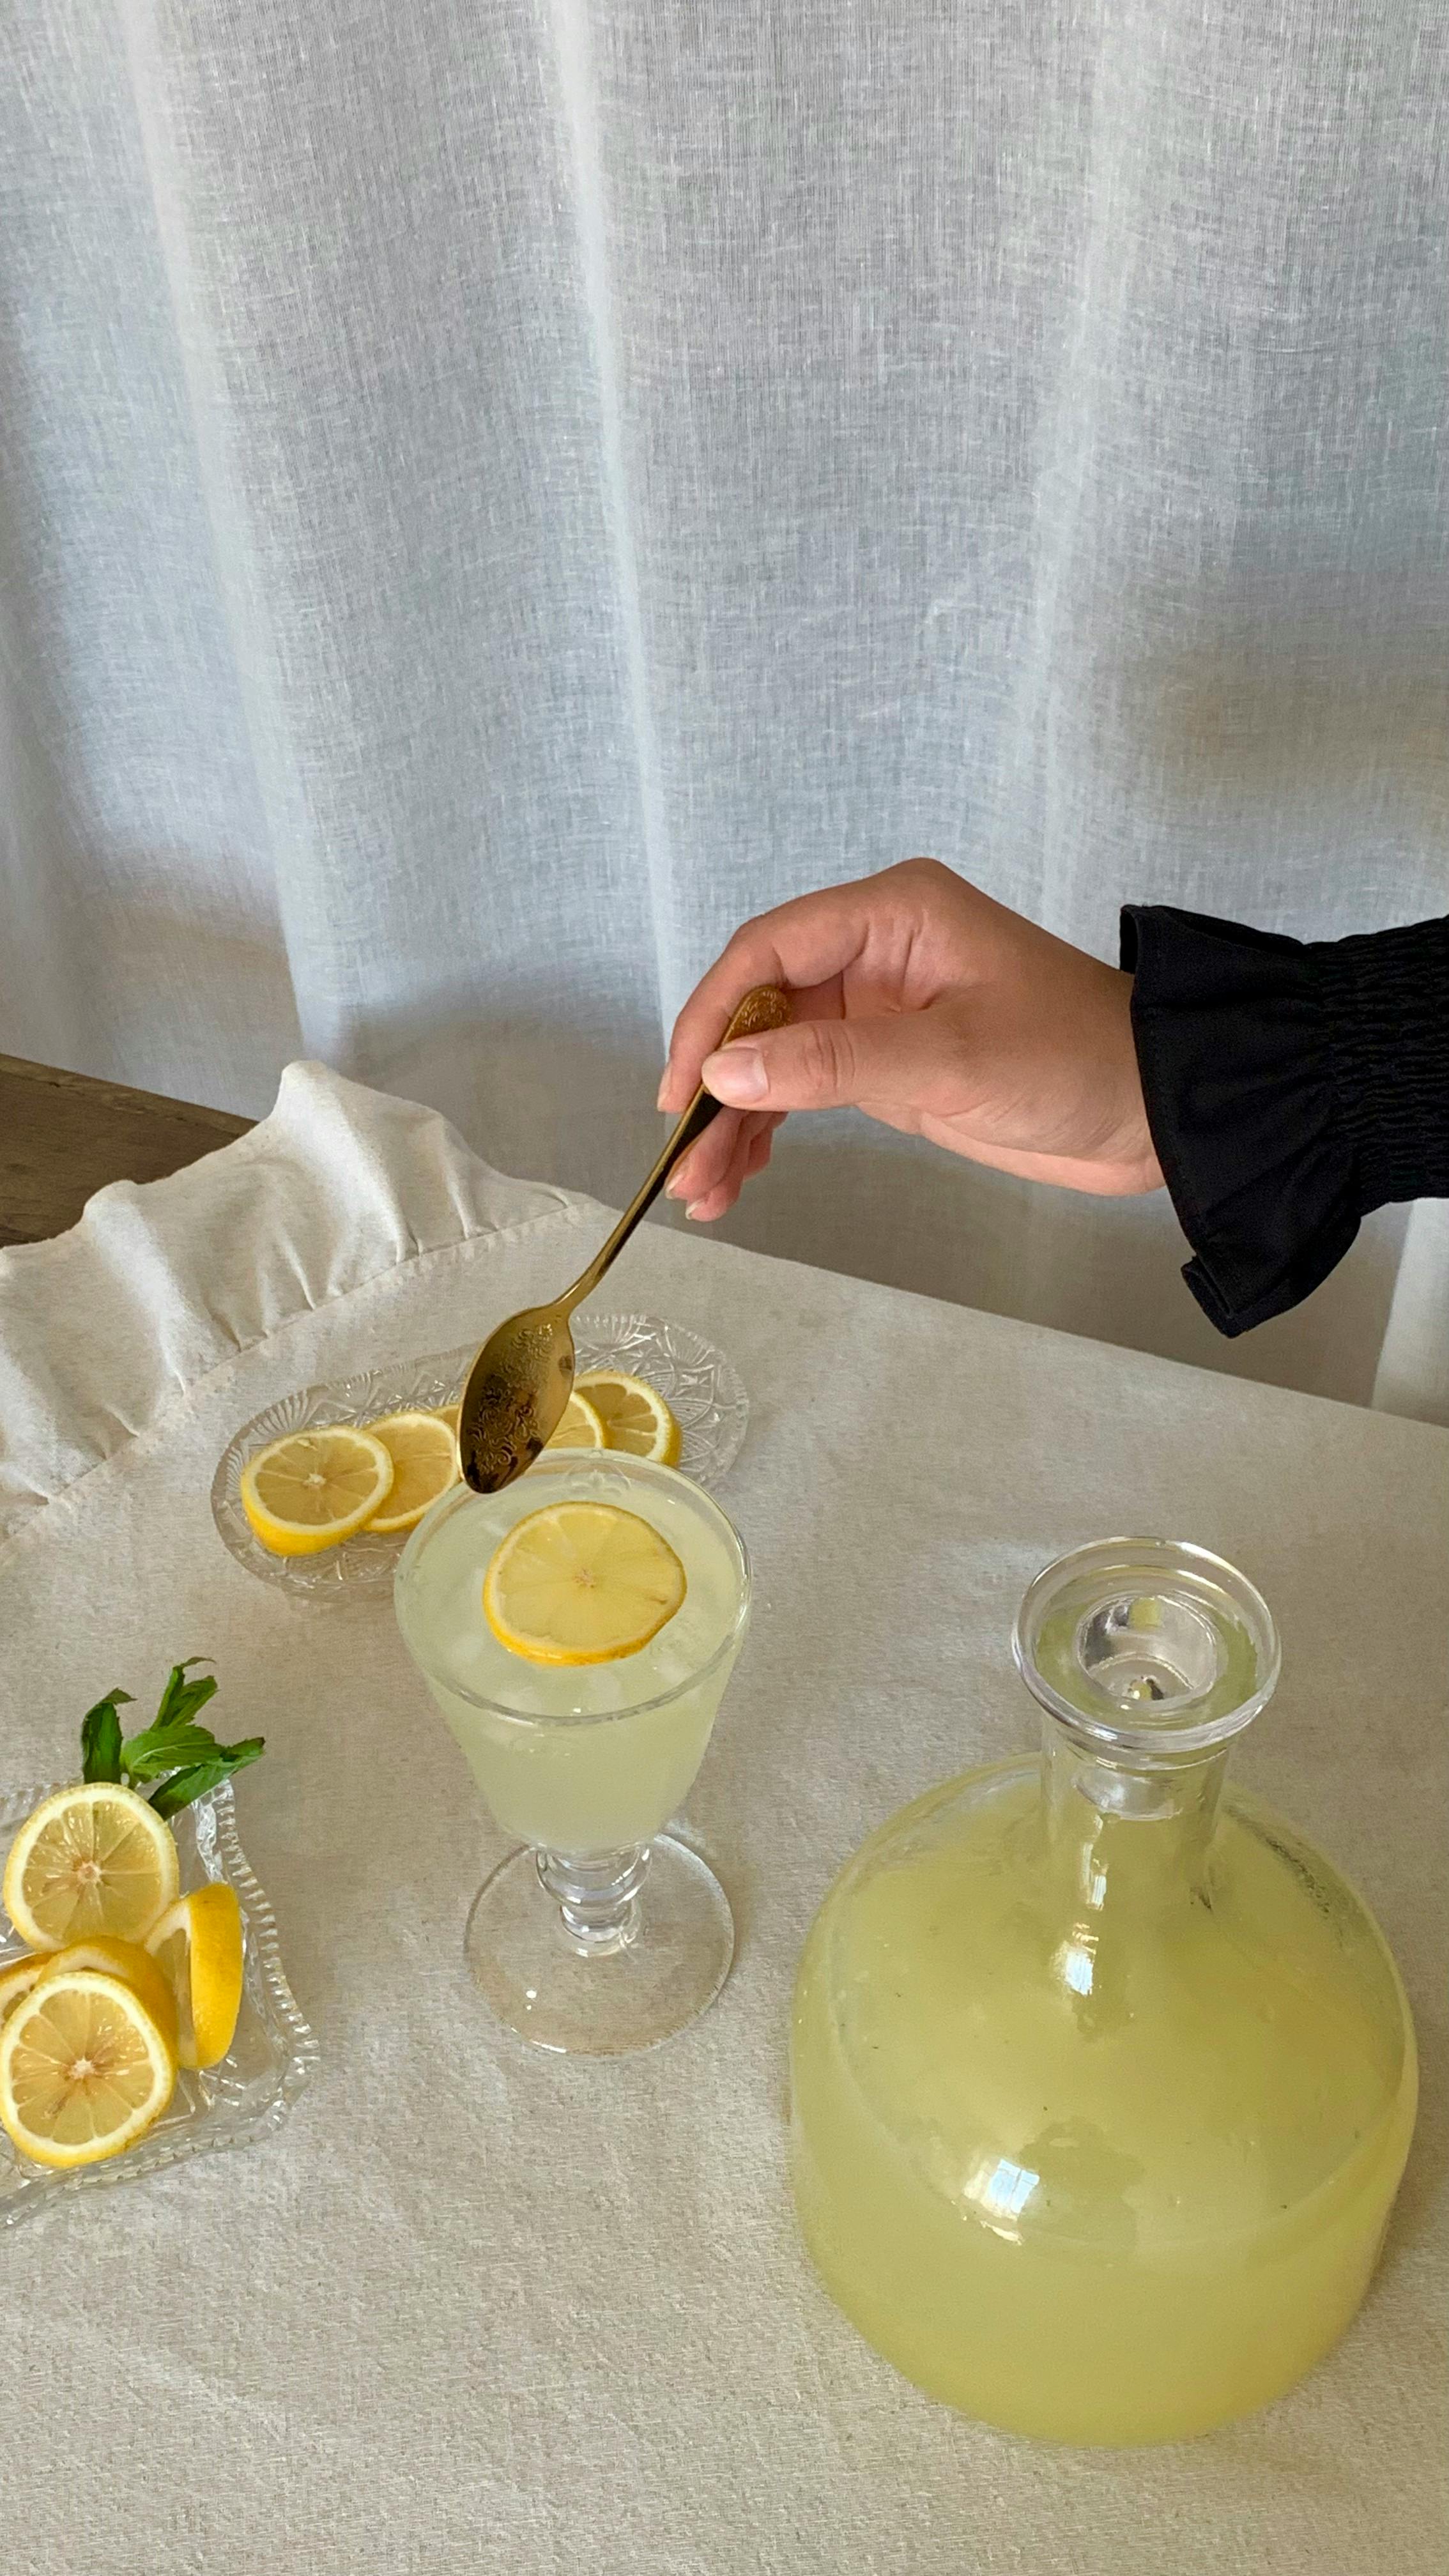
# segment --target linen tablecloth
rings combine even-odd
[[[146,1698],[179,1654],[216,1658],[221,1733],[266,1732],[267,1759],[237,1785],[242,1836],[277,1909],[285,1959],[323,2060],[285,2129],[263,2145],[69,2202],[0,2239],[6,2563],[29,2576],[444,2575],[481,2568],[544,2576],[599,2564],[693,2576],[1240,2576],[1405,2576],[1442,2565],[1445,1653],[1449,1435],[644,1228],[606,1298],[695,1326],[729,1351],[753,1399],[747,1442],[723,1492],[758,1569],[755,1624],[687,1814],[735,1907],[738,1962],[717,2007],[660,2051],[611,2065],[537,2056],[493,2026],[460,1961],[466,1904],[501,1849],[396,1637],[386,1601],[321,1611],[255,1582],[222,1550],[207,1504],[215,1460],[237,1426],[290,1386],[458,1343],[574,1274],[604,1221],[594,1205],[487,1171],[433,1114],[294,1067],[272,1117],[245,1139],[165,1182],[104,1191],[71,1236],[0,1255],[0,1719],[8,1780],[69,1774],[79,1713],[115,1681]],[[1262,1585],[1283,1626],[1285,1679],[1234,1768],[1320,1841],[1368,1894],[1397,1952],[1416,2008],[1425,2069],[1420,2131],[1377,2285],[1340,2351],[1270,2412],[1192,2445],[1142,2453],[1075,2453],[998,2436],[928,2403],[875,2358],[826,2302],[795,2241],[783,2174],[784,2039],[793,1963],[831,1873],[871,1826],[940,1777],[1031,1742],[1035,1715],[1008,1664],[1009,1624],[1029,1575],[1063,1548],[1121,1529],[1166,1531],[1221,1549]]]

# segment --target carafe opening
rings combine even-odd
[[[1132,1766],[1173,1766],[1227,1742],[1259,1714],[1277,1684],[1281,1656],[1275,1626],[1262,1596],[1234,1567],[1204,1548],[1155,1538],[1122,1538],[1083,1547],[1049,1565],[1027,1589],[1012,1645],[1018,1670],[1039,1703],[1080,1746]]]

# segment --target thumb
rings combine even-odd
[[[717,1099],[733,1106],[777,1112],[868,1104],[875,1111],[918,1112],[926,1095],[936,1090],[948,1069],[951,1049],[948,1033],[925,1010],[872,1019],[803,1021],[732,1044],[706,1057],[702,1070],[703,1084]]]

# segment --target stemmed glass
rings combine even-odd
[[[716,1503],[677,1471],[620,1454],[549,1452],[503,1493],[483,1497],[456,1486],[411,1535],[398,1568],[394,1598],[403,1639],[465,1756],[497,1824],[522,1844],[482,1885],[469,1913],[464,1950],[471,1973],[500,2019],[534,2045],[576,2055],[619,2055],[650,2046],[675,2032],[711,2002],[725,1980],[733,1953],[733,1923],[723,1889],[700,1855],[664,1828],[693,1785],[748,1621],[751,1579],[743,1542]],[[673,1548],[687,1571],[686,1600],[658,1636],[637,1653],[599,1665],[546,1666],[509,1652],[490,1632],[481,1603],[486,1568],[501,1539],[524,1514],[563,1502],[610,1503],[646,1518]]]

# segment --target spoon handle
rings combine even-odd
[[[659,1194],[673,1169],[712,1121],[721,1105],[703,1086],[696,1093],[664,1147],[648,1177],[593,1260],[559,1302],[568,1314],[594,1291]],[[790,1017],[787,996],[778,986],[759,986],[748,992],[731,1016],[720,1045],[784,1025]]]

